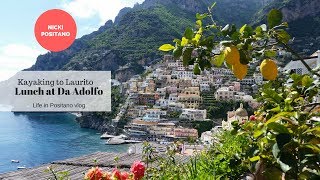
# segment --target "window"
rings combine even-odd
[[[296,68],[298,69],[293,69],[293,71],[297,74],[303,75],[302,74],[302,68]]]

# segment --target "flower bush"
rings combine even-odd
[[[113,169],[112,172],[103,172],[101,168],[97,167],[94,167],[89,170],[85,175],[85,179],[88,180],[141,180],[144,176],[145,171],[145,167],[144,163],[140,161],[137,161],[133,163],[131,167],[130,172],[123,171],[123,172],[116,168]]]

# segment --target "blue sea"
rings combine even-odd
[[[59,114],[55,113],[51,113],[41,114],[37,113],[25,115],[16,115],[10,112],[0,112],[0,173],[16,170],[18,166],[32,167],[51,162],[55,160],[60,160],[68,158],[80,156],[98,151],[121,152],[125,152],[129,146],[125,145],[114,146],[110,145],[104,145],[105,141],[100,139],[100,135],[97,131],[89,129],[84,129],[79,126],[75,120],[75,115],[64,113]],[[21,163],[11,163],[11,160],[19,160]]]

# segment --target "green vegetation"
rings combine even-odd
[[[175,147],[168,147],[167,156],[159,156],[155,154],[151,149],[145,148],[145,152],[146,156],[153,157],[148,159],[144,159],[150,163],[157,163],[158,166],[151,167],[147,169],[148,179],[159,179],[163,180],[172,179],[180,180],[190,179],[194,180],[215,179],[237,179],[241,177],[246,171],[246,166],[239,161],[239,156],[243,153],[245,149],[249,149],[248,146],[249,144],[245,138],[241,136],[236,137],[229,132],[225,132],[218,136],[221,144],[217,144],[201,152],[186,163],[179,162],[179,161],[176,155]]]
[[[158,162],[165,165],[154,169],[162,171],[166,179],[239,179],[244,176],[250,176],[256,179],[320,179],[320,173],[320,122],[316,119],[320,116],[319,104],[313,101],[319,94],[320,86],[319,77],[320,79],[319,69],[311,69],[306,63],[288,44],[291,37],[287,31],[288,24],[282,21],[282,14],[279,10],[273,9],[269,12],[267,19],[268,25],[263,24],[254,28],[248,25],[243,25],[239,30],[233,25],[228,25],[224,27],[218,26],[211,16],[214,3],[207,14],[197,15],[197,30],[187,29],[183,37],[174,41],[176,45],[171,49],[178,52],[183,58],[184,65],[193,64],[198,64],[196,72],[215,66],[219,67],[223,65],[233,70],[234,74],[238,75],[235,70],[239,64],[247,65],[255,58],[261,62],[267,62],[263,59],[275,59],[277,50],[281,47],[295,55],[306,67],[313,76],[318,78],[314,79],[309,75],[300,75],[296,74],[286,75],[280,78],[269,77],[263,70],[262,75],[270,81],[262,86],[259,93],[259,100],[261,104],[254,116],[250,117],[250,121],[244,122],[234,121],[230,139],[227,131],[222,133],[226,136],[216,137],[219,141],[207,150],[217,152],[206,158],[207,153],[202,153],[186,163],[177,163],[174,156],[168,159]],[[222,50],[219,54],[213,54],[212,50],[217,44],[221,44],[225,47],[235,47],[240,54],[239,60],[235,55],[235,60],[232,65],[225,62],[225,54]],[[162,178],[161,174],[150,168],[152,176]],[[204,18],[211,18],[211,24],[203,26]],[[218,34],[223,41],[214,40]],[[260,67],[263,68],[269,64],[263,63]],[[191,56],[191,52],[197,52],[197,55]],[[271,73],[277,73],[277,69],[273,69]],[[205,35],[204,31],[211,32]],[[163,46],[158,49],[162,50]]]
[[[178,111],[173,111],[168,113],[168,118],[179,118],[179,116],[180,116],[182,112]]]
[[[253,114],[253,112],[252,108],[248,105],[249,104],[244,102],[228,101],[219,100],[219,101],[215,99],[214,94],[215,90],[213,89],[209,90],[211,91],[206,92],[202,92],[201,95],[203,99],[202,103],[200,105],[199,109],[206,109],[207,111],[207,118],[216,120],[219,119],[227,119],[227,112],[230,111],[235,110],[240,107],[240,103],[243,103],[245,109],[247,110],[248,114]]]

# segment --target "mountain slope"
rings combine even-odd
[[[269,0],[262,1],[260,0],[147,0],[140,5],[136,5],[132,8],[125,8],[120,11],[114,22],[109,21],[97,31],[76,40],[74,44],[68,49],[64,51],[56,53],[49,53],[39,56],[35,65],[27,70],[111,70],[114,76],[119,80],[123,81],[135,74],[142,72],[144,64],[145,66],[160,58],[162,54],[157,50],[160,45],[164,43],[171,43],[173,38],[180,38],[186,27],[192,27],[195,20],[195,15],[197,12],[202,13],[207,12],[207,7],[216,1],[217,5],[214,10],[214,16],[217,21],[221,23],[231,22],[238,24],[249,23],[252,16],[259,9]]]
[[[260,10],[254,17],[255,23],[260,22],[265,22],[265,15],[273,8],[282,10],[284,21],[289,22],[289,32],[295,39],[293,46],[300,52],[305,53],[307,55],[312,53],[320,48],[320,33],[319,29],[320,27],[320,0],[275,0],[267,6]]]

